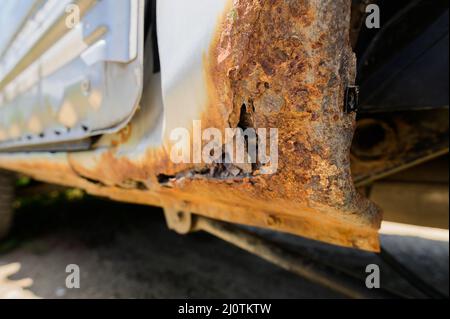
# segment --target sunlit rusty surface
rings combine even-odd
[[[0,155],[0,166],[29,174],[36,178],[56,183],[81,187],[93,194],[122,201],[167,207],[187,211],[217,219],[283,231],[335,244],[370,250],[379,250],[377,230],[380,224],[380,213],[375,206],[356,191],[351,178],[349,152],[355,124],[355,115],[343,113],[344,91],[347,85],[354,85],[355,60],[349,41],[350,1],[263,1],[237,0],[230,4],[218,25],[216,35],[204,57],[204,79],[208,104],[201,107],[196,119],[201,119],[204,127],[237,127],[243,109],[247,118],[246,125],[253,127],[279,128],[279,166],[276,174],[262,176],[258,169],[253,169],[250,174],[218,175],[212,166],[207,164],[174,164],[169,159],[168,132],[162,130],[163,112],[155,78],[144,94],[141,107],[129,125],[119,134],[101,137],[94,151],[65,154]]]

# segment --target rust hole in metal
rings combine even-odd
[[[255,127],[254,120],[254,116],[255,108],[252,100],[248,100],[248,104],[243,103],[240,110],[239,121],[237,127],[244,132],[249,128],[254,129]],[[249,156],[253,157],[257,154],[251,154],[248,150],[252,147],[256,148],[255,149],[255,153],[259,152],[258,151],[258,134],[255,139],[249,140],[248,136],[244,134],[245,148],[249,155]],[[258,163],[256,158],[252,158],[251,164],[251,168],[254,172],[254,170],[258,169]]]
[[[171,175],[159,174],[158,176],[157,174],[157,179],[159,184],[166,184],[170,182],[170,180],[175,178],[175,176]]]
[[[252,115],[252,113],[248,111],[247,105],[244,102],[241,107],[239,120],[238,124],[238,128],[240,128],[243,130],[247,129],[248,128],[253,128],[254,126]]]

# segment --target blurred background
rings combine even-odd
[[[197,233],[181,236],[167,229],[162,210],[158,208],[118,203],[89,196],[79,189],[67,189],[34,181],[26,177],[18,177],[16,184],[15,214],[12,232],[0,245],[0,297],[83,298],[343,298],[339,294],[280,268],[206,233]],[[385,209],[385,218],[390,221],[423,224],[433,227],[448,225],[448,174],[441,171],[448,168],[448,157],[444,156],[430,162],[405,171],[374,184],[369,195]],[[449,292],[449,255],[448,230],[425,228],[425,233],[415,230],[409,235],[402,230],[388,228],[381,236],[382,245],[415,274],[447,296]],[[366,264],[374,263],[381,266],[381,285],[406,297],[425,297],[375,254],[337,247],[301,238],[288,238],[294,249],[306,253],[324,263],[338,264],[364,280]],[[81,276],[81,289],[66,289],[66,265],[79,264]],[[430,167],[436,167],[437,174],[421,174],[423,170],[430,171]],[[401,184],[407,182],[407,191]]]

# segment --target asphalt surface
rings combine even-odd
[[[17,209],[14,227],[11,236],[0,244],[0,297],[81,298],[343,298],[339,294],[295,275],[205,233],[197,233],[181,236],[167,229],[160,209],[156,208],[122,204],[84,196],[82,199],[72,200],[58,198],[22,201]],[[449,286],[449,249],[448,242],[433,241],[412,237],[382,236],[383,245],[405,265],[426,282],[448,296]],[[350,249],[338,248],[303,239],[294,239],[288,236],[278,239],[301,253],[307,253],[320,261],[333,264],[343,268],[364,280],[366,264],[373,263],[380,265],[382,287],[409,297],[425,297],[374,255]],[[80,289],[67,289],[66,284],[66,267],[69,263],[80,266]]]

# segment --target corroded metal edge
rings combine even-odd
[[[149,128],[149,123],[163,121],[163,109],[146,104],[145,91],[141,108],[128,126],[117,134],[102,137],[95,150],[87,152],[51,154],[16,154],[0,155],[0,166],[25,173],[45,181],[84,188],[92,194],[127,202],[170,207],[221,220],[283,231],[339,245],[375,251],[379,250],[378,233],[381,217],[379,211],[374,205],[357,193],[351,178],[349,152],[355,121],[354,116],[343,112],[345,86],[353,84],[355,64],[348,37],[350,1],[264,1],[236,0],[226,11],[208,51],[204,56],[204,72],[208,101],[196,119],[201,119],[206,127],[237,127],[243,104],[254,127],[275,127],[279,129],[279,168],[275,175],[262,175],[256,170],[249,175],[223,178],[212,175],[207,164],[188,164],[176,165],[169,161],[167,132],[159,131],[158,138],[147,138],[154,128]]]

